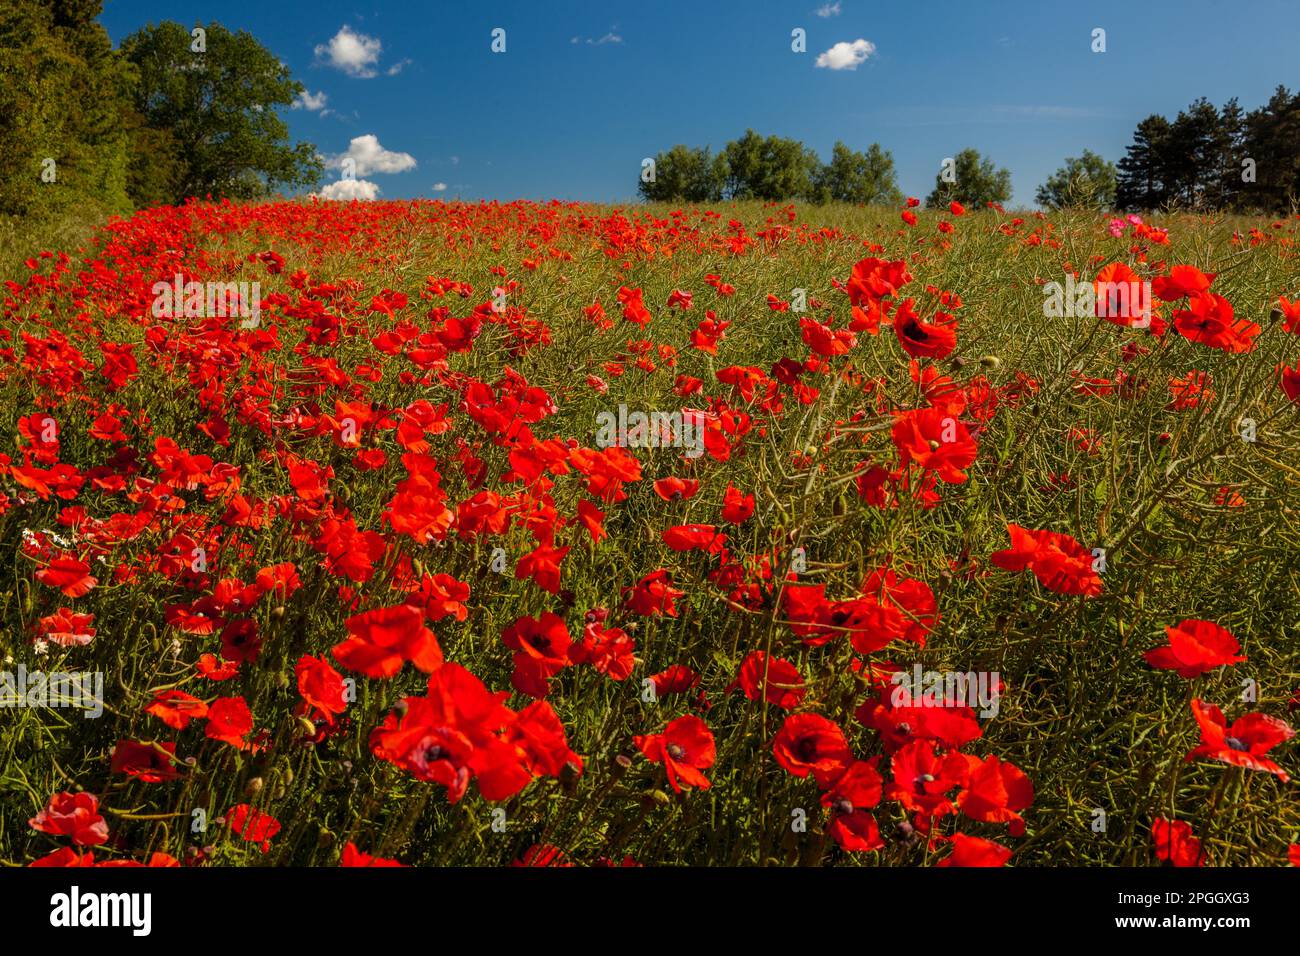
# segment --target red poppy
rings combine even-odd
[[[634,587],[623,587],[621,593],[625,595],[624,608],[640,615],[650,617],[666,616],[677,617],[676,599],[685,595],[684,591],[673,588],[671,575],[663,568],[645,575]]]
[[[181,775],[176,769],[176,744],[172,742],[162,742],[151,744],[119,739],[111,759],[111,771],[115,773],[121,772],[147,783],[153,783],[175,779]]]
[[[65,596],[73,598],[84,596],[98,584],[97,578],[89,574],[91,565],[72,556],[55,557],[47,566],[36,571],[35,578],[41,583],[61,591]]]
[[[1206,274],[1194,266],[1186,265],[1175,265],[1170,270],[1168,276],[1159,276],[1152,280],[1152,290],[1157,297],[1168,303],[1184,297],[1197,295],[1208,291],[1216,274]]]
[[[1192,827],[1185,821],[1170,821],[1162,817],[1156,819],[1152,826],[1152,835],[1157,859],[1171,864],[1175,867],[1194,867],[1203,866],[1206,860],[1206,855],[1201,846],[1201,841],[1193,836]]]
[[[34,829],[52,835],[70,837],[74,843],[83,846],[96,846],[107,842],[109,837],[107,823],[98,811],[98,799],[92,794],[84,792],[78,793],[60,792],[52,795],[47,804],[28,824]]]
[[[712,783],[701,772],[714,764],[716,755],[713,735],[703,720],[694,715],[685,715],[668,723],[661,733],[635,736],[634,743],[650,761],[664,764],[670,786],[678,793],[691,788],[709,789]]]
[[[1147,650],[1143,656],[1152,667],[1176,671],[1180,677],[1191,679],[1216,668],[1246,661],[1246,656],[1239,656],[1240,644],[1228,630],[1211,622],[1197,619],[1185,619],[1175,626],[1167,627],[1168,646]]]
[[[813,713],[800,713],[788,716],[774,739],[773,752],[778,765],[794,776],[802,778],[812,774],[821,788],[826,788],[846,769],[853,758],[843,731],[838,725],[823,716]]]
[[[1201,742],[1184,758],[1189,761],[1201,757],[1205,757],[1233,765],[1274,773],[1284,784],[1290,777],[1278,764],[1264,756],[1272,748],[1294,736],[1292,728],[1282,720],[1259,713],[1246,714],[1238,718],[1229,726],[1223,713],[1217,706],[1204,704],[1200,699],[1192,699],[1191,708],[1201,732]]]
[[[302,656],[295,665],[295,674],[299,693],[304,701],[325,723],[333,723],[334,718],[347,708],[346,689],[342,676],[322,657]]]
[[[1099,574],[1093,569],[1094,559],[1092,554],[1069,535],[1050,531],[1025,529],[1015,524],[1008,524],[1007,528],[1011,539],[1011,548],[993,553],[989,560],[1000,568],[1014,572],[1029,569],[1043,586],[1058,593],[1091,596],[1101,594],[1102,584]]]
[[[893,323],[897,338],[906,353],[913,358],[929,357],[935,359],[945,359],[956,347],[955,317],[946,313],[936,312],[931,321],[922,321],[913,309],[913,299],[909,298],[899,303],[895,311]]]
[[[343,666],[375,679],[392,677],[401,670],[403,662],[408,661],[426,674],[436,670],[443,662],[442,652],[434,633],[424,625],[423,613],[410,605],[404,604],[369,611],[347,618],[345,625],[352,636],[332,648],[332,654]]]
[[[247,804],[240,804],[230,808],[224,817],[234,833],[242,837],[244,841],[259,844],[262,854],[269,851],[270,841],[281,829],[281,823],[271,815],[258,810]]]
[[[953,852],[935,864],[939,867],[975,867],[994,868],[1003,866],[1011,855],[1011,851],[993,841],[956,832],[949,840],[953,848]]]
[[[177,689],[169,689],[158,692],[150,705],[145,708],[145,712],[154,716],[173,729],[182,730],[193,720],[207,718],[208,706],[204,701]]]
[[[904,465],[911,463],[929,471],[934,471],[939,479],[947,483],[964,483],[967,478],[966,469],[976,460],[978,447],[965,426],[955,418],[934,407],[899,413],[891,430],[891,436]]]
[[[349,841],[344,845],[339,866],[347,868],[400,868],[405,865],[396,860],[372,855],[359,850],[353,842]]]
[[[883,786],[883,780],[875,765],[875,757],[870,761],[853,761],[820,796],[821,804],[829,810],[828,832],[842,849],[852,852],[870,852],[884,847],[876,819],[868,810],[880,802]]]
[[[769,655],[762,651],[752,651],[743,659],[736,678],[726,689],[725,694],[739,687],[748,699],[756,701],[761,699],[787,710],[795,708],[807,693],[807,687],[797,667],[787,660]]]
[[[253,728],[253,719],[247,703],[241,696],[217,698],[208,708],[205,732],[207,737],[227,743],[242,751],[250,746],[246,738]]]

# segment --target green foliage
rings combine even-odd
[[[640,182],[639,193],[645,200],[669,202],[681,201],[698,203],[723,199],[779,201],[798,199],[819,203],[838,202],[862,204],[899,202],[902,197],[896,183],[892,154],[873,143],[865,153],[855,152],[841,142],[835,143],[830,164],[823,165],[816,153],[799,141],[775,136],[763,137],[749,129],[741,138],[728,143],[720,155],[713,156],[709,149],[678,145],[655,156],[655,182]]]
[[[654,159],[655,179],[649,182],[643,179],[640,185],[640,195],[648,201],[670,201],[678,199],[693,203],[717,201],[722,198],[727,173],[726,160],[721,156],[713,157],[709,148],[693,148],[678,144],[668,151],[657,154]]]
[[[1159,114],[1150,116],[1139,123],[1125,157],[1119,161],[1117,204],[1124,209],[1152,209],[1171,206],[1254,212],[1287,212],[1300,196],[1300,92],[1294,95],[1280,85],[1265,106],[1246,114],[1234,98],[1218,110],[1203,97],[1194,102],[1171,122]]]
[[[120,122],[119,103],[130,82],[130,73],[114,52],[107,34],[94,20],[99,13],[99,2],[45,2],[4,5],[0,10],[0,149],[9,171],[0,181],[0,213],[48,218],[93,199],[115,212],[129,209],[126,186],[126,135]]]
[[[821,167],[814,176],[814,198],[819,202],[839,202],[859,204],[897,204],[903,197],[896,184],[893,156],[874,142],[866,153],[856,152],[837,140],[833,148],[831,162]]]
[[[927,205],[931,208],[941,208],[956,200],[969,208],[980,208],[991,202],[1004,203],[1012,197],[1010,170],[996,168],[992,160],[982,157],[976,149],[966,148],[953,157],[953,182],[945,181],[943,169],[937,176],[935,188],[927,198]]]
[[[1089,150],[1085,149],[1079,158],[1067,157],[1064,166],[1051,175],[1037,190],[1036,200],[1039,204],[1052,208],[1082,208],[1111,209],[1115,202],[1117,174],[1115,165]]]
[[[122,42],[122,53],[139,71],[133,104],[149,128],[168,131],[182,160],[171,201],[206,195],[244,199],[260,196],[279,186],[292,187],[314,185],[324,169],[311,144],[289,144],[287,127],[274,108],[290,105],[303,86],[291,78],[288,69],[247,31],[232,32],[215,22],[206,25],[206,51],[194,52],[192,34],[179,24],[169,21],[141,29]],[[163,184],[155,179],[141,186],[155,189]]]
[[[727,193],[731,198],[773,201],[809,197],[812,192],[812,178],[820,165],[815,151],[805,148],[800,141],[775,136],[761,137],[751,129],[739,139],[728,143],[722,155],[727,165]]]

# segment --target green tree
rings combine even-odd
[[[968,207],[979,208],[990,202],[1004,203],[1011,198],[1011,174],[1006,168],[998,169],[990,159],[984,158],[974,148],[966,148],[952,158],[951,175],[952,182],[947,180],[943,168],[937,176],[935,188],[927,198],[927,205],[932,208],[945,207],[954,200]]]
[[[796,140],[773,136],[763,137],[748,129],[740,139],[728,143],[721,155],[726,165],[726,193],[730,198],[775,201],[812,197],[814,176],[820,168],[820,161],[815,152]]]
[[[873,142],[865,153],[853,151],[840,141],[833,146],[831,161],[820,167],[814,177],[812,195],[818,203],[832,201],[858,204],[895,203],[901,201],[902,195],[897,185],[892,154]]]
[[[232,32],[215,22],[204,27],[206,50],[195,52],[192,32],[172,20],[145,27],[124,40],[120,50],[139,72],[133,105],[148,127],[170,134],[181,162],[171,200],[178,202],[189,196],[256,198],[278,187],[310,186],[319,181],[324,166],[310,143],[289,144],[287,128],[275,107],[288,107],[303,87],[291,78],[288,69],[247,31]],[[136,144],[146,146],[148,137],[139,137]],[[142,201],[156,198],[141,194]]]
[[[1279,86],[1264,106],[1251,112],[1246,118],[1246,131],[1243,149],[1245,156],[1255,161],[1257,180],[1254,184],[1242,184],[1243,201],[1248,207],[1284,213],[1300,201],[1300,91],[1293,95],[1283,86]]]
[[[1070,157],[1065,160],[1065,165],[1052,174],[1045,183],[1039,186],[1036,193],[1036,200],[1039,204],[1052,208],[1093,208],[1106,210],[1114,207],[1117,184],[1117,173],[1115,165],[1089,150],[1085,149],[1079,158]]]
[[[726,174],[725,160],[721,156],[713,157],[709,148],[691,148],[680,144],[654,156],[654,181],[648,182],[643,179],[639,184],[640,195],[648,201],[683,201],[693,203],[717,201],[722,198]]]
[[[1118,163],[1116,206],[1124,210],[1153,210],[1163,206],[1170,194],[1170,186],[1166,178],[1166,158],[1169,151],[1170,125],[1166,117],[1153,113],[1139,123],[1134,134],[1134,140]]]
[[[21,3],[0,3],[0,155],[5,156],[6,175],[0,178],[0,212],[38,217],[97,202],[111,212],[127,210],[126,135],[121,123],[121,104],[131,84],[131,72],[115,52],[104,29],[95,21],[100,12],[100,0],[29,0]]]

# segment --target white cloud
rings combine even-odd
[[[841,12],[841,3],[837,0],[836,2],[823,4],[814,12],[818,17],[827,18],[838,16]]]
[[[408,58],[395,63],[384,72],[388,76],[394,76],[398,74],[403,70],[405,66],[409,65],[413,61]]]
[[[446,191],[448,187],[445,182],[440,182],[433,184],[432,189],[435,192],[442,192]]]
[[[390,151],[383,147],[374,134],[366,134],[352,139],[346,152],[324,158],[326,168],[337,169],[344,169],[344,160],[351,159],[355,162],[351,170],[358,176],[364,176],[373,173],[399,173],[416,167],[416,159],[408,153]]]
[[[587,37],[585,39],[579,36],[573,36],[570,41],[571,44],[585,43],[587,45],[594,45],[619,44],[623,43],[623,37],[616,32],[617,28],[616,26],[604,35],[597,38]]]
[[[323,91],[315,94],[305,89],[296,96],[291,105],[291,109],[305,109],[309,111],[324,111],[327,103],[327,96]]]
[[[828,68],[832,70],[854,70],[876,52],[876,46],[866,39],[857,39],[851,43],[843,41],[837,43],[817,57],[814,65],[819,68]]]
[[[317,58],[331,66],[357,78],[370,78],[377,75],[375,69],[382,51],[382,44],[379,39],[355,32],[345,24],[328,43],[317,45],[314,49]]]
[[[380,190],[377,184],[363,179],[345,179],[328,183],[317,192],[312,194],[322,199],[344,201],[357,200],[372,201],[378,198]]]

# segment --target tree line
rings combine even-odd
[[[102,0],[24,0],[0,5],[0,151],[8,167],[0,182],[0,213],[39,217],[91,202],[114,212],[196,196],[252,198],[283,188],[314,185],[322,174],[322,163],[311,143],[289,143],[288,130],[275,108],[289,106],[303,89],[279,60],[246,31],[231,32],[217,23],[191,28],[169,21],[145,27],[125,39],[116,51],[98,19]]]
[[[1285,86],[1279,86],[1265,105],[1246,113],[1234,97],[1218,109],[1204,97],[1195,101],[1172,121],[1156,113],[1139,122],[1132,143],[1119,163],[1117,204],[1123,208],[1155,209],[1170,206],[1252,212],[1286,212],[1300,202],[1300,91],[1292,95]]]
[[[1246,113],[1234,97],[1219,110],[1202,97],[1171,121],[1155,114],[1140,122],[1125,156],[1116,164],[1087,149],[1070,158],[1036,189],[1035,200],[1044,207],[1134,211],[1174,208],[1208,209],[1247,213],[1285,213],[1300,203],[1300,96],[1280,85],[1265,105]],[[696,203],[732,199],[793,200],[863,204],[899,202],[893,155],[876,143],[860,153],[837,141],[828,164],[798,140],[747,132],[714,156],[709,149],[678,145],[643,164],[638,190],[646,200]],[[1010,172],[970,147],[944,159],[926,204],[935,209],[954,201],[973,207],[1006,202],[1011,198]]]

